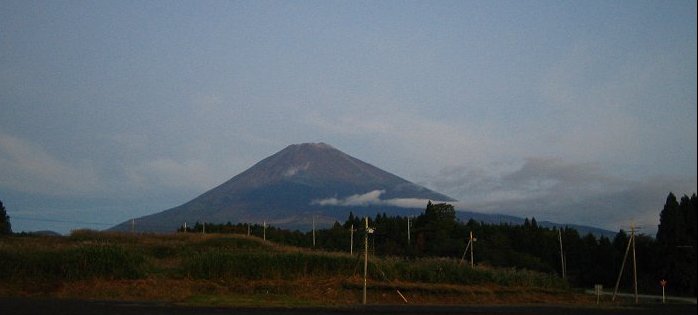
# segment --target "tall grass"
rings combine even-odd
[[[194,279],[239,281],[268,279],[283,280],[313,277],[346,278],[362,274],[363,261],[362,257],[336,253],[313,252],[283,248],[252,238],[239,236],[195,235],[148,235],[105,233],[90,231],[77,231],[67,238],[51,239],[8,239],[0,242],[0,280],[19,281],[68,281],[97,278],[116,279],[137,279],[153,276],[173,278],[189,277]],[[395,281],[460,285],[493,284],[508,286],[548,288],[566,288],[566,283],[556,276],[527,270],[483,267],[472,268],[453,259],[427,258],[409,260],[397,258],[371,258],[369,262],[369,277],[378,281]]]
[[[19,250],[13,251],[6,249],[0,249],[0,278],[10,280],[77,280],[93,278],[132,279],[143,277],[147,272],[145,257],[127,251],[120,246],[110,245],[90,245],[64,249],[50,250],[43,249],[35,250]]]
[[[348,256],[301,253],[234,253],[211,251],[189,256],[183,264],[183,268],[192,278],[207,279],[245,279],[249,280],[266,279],[293,279],[312,276],[324,276],[328,277],[339,276],[347,276],[351,275],[356,265],[356,259]]]
[[[378,260],[372,269],[374,277],[378,279],[395,280],[430,283],[459,284],[480,284],[489,283],[507,286],[553,288],[566,288],[568,283],[556,276],[539,272],[512,268],[500,268],[480,267],[472,268],[466,265],[460,264],[457,260],[440,258],[425,258],[415,260],[393,259]]]
[[[348,278],[362,272],[363,264],[361,258],[346,255],[318,253],[241,253],[210,251],[196,254],[186,258],[182,266],[184,271],[192,278],[201,279],[251,280],[266,279],[293,279],[311,276]],[[371,259],[369,265],[369,277],[379,281],[392,281],[397,280],[411,282],[470,285],[487,283],[507,286],[553,288],[567,288],[566,282],[556,276],[543,273],[525,270],[481,267],[475,268],[459,264],[457,260],[435,258],[411,260],[388,258],[386,259]]]

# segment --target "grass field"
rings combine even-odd
[[[158,301],[194,305],[235,306],[311,306],[356,304],[361,302],[363,283],[363,258],[345,253],[330,253],[282,246],[253,237],[238,235],[183,234],[163,235],[141,235],[77,231],[66,237],[0,237],[0,296],[30,296],[110,300]],[[369,257],[368,302],[375,304],[393,304],[404,303],[397,290],[412,304],[592,303],[590,297],[575,293],[557,276],[522,270],[460,265],[457,260],[436,258],[412,259]]]

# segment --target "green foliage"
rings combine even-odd
[[[108,245],[86,245],[72,248],[50,250],[40,249],[12,251],[5,249],[0,249],[0,274],[0,279],[11,279],[66,280],[77,280],[93,278],[128,279],[140,278],[145,275],[147,268],[145,260],[142,256],[130,253],[120,246]]]
[[[414,227],[416,239],[416,248],[418,252],[425,252],[437,256],[457,256],[461,245],[456,236],[457,222],[455,216],[455,210],[452,205],[444,203],[434,205],[429,201],[425,210],[424,214],[419,216],[415,221]]]
[[[319,277],[323,278],[348,279],[361,274],[362,256],[312,251],[304,251],[297,248],[284,247],[252,237],[193,234],[157,235],[145,235],[110,233],[83,230],[75,231],[70,237],[13,237],[3,239],[0,243],[0,283],[21,284],[25,287],[58,286],[61,282],[96,279],[141,279],[155,276],[167,278],[189,278],[233,283],[254,280],[294,280]],[[369,263],[369,278],[379,282],[390,282],[395,280],[435,284],[491,284],[547,288],[564,288],[564,282],[550,274],[510,268],[472,268],[451,258],[423,258],[409,259],[393,257],[383,258],[371,256]]]
[[[676,200],[676,196],[670,193],[660,215],[660,222],[656,238],[660,248],[657,255],[663,257],[661,263],[656,267],[658,271],[657,277],[667,280],[671,287],[683,292],[691,292],[695,297],[697,284],[696,267],[696,228],[697,224],[696,217],[698,202],[696,195],[682,197],[680,202]]]
[[[310,277],[338,277],[347,278],[357,273],[361,262],[355,257],[344,255],[316,253],[232,253],[213,251],[206,251],[187,258],[183,266],[190,277],[198,279],[223,279],[229,281],[270,279],[277,280],[289,280]],[[496,284],[506,286],[549,288],[567,288],[567,284],[556,276],[532,271],[509,268],[478,268],[474,269],[459,263],[455,259],[433,258],[425,258],[414,260],[408,260],[395,258],[379,259],[372,258],[369,263],[369,278],[380,281],[392,281],[397,280],[424,283],[441,284]]]
[[[558,234],[561,234],[566,265],[567,279],[572,286],[589,287],[600,283],[607,287],[614,286],[629,237],[623,229],[611,240],[605,237],[596,237],[590,234],[582,235],[572,228],[553,229],[540,226],[535,218],[526,219],[523,225],[489,225],[471,220],[464,224],[456,220],[454,208],[448,204],[433,204],[429,202],[424,213],[411,221],[411,242],[407,241],[407,217],[389,217],[384,214],[369,219],[371,227],[375,228],[375,233],[370,235],[369,244],[373,253],[380,256],[392,256],[416,258],[435,257],[461,258],[468,240],[468,234],[472,231],[477,239],[475,243],[475,264],[554,274],[561,274],[561,258]],[[674,195],[670,194],[660,216],[660,224],[656,240],[646,235],[636,235],[636,246],[640,291],[654,293],[659,279],[667,279],[674,293],[696,295],[696,196],[684,196],[679,203]],[[361,244],[363,220],[350,213],[348,220],[329,229],[316,231],[316,249],[348,252],[351,226],[359,230],[354,235],[355,252]],[[311,232],[287,231],[267,227],[267,239],[286,244],[310,248],[312,244]],[[628,267],[621,279],[621,287],[627,288],[631,287],[632,276]],[[432,270],[421,270],[419,277],[438,280],[438,273]],[[253,235],[261,236],[261,226],[252,226]],[[238,225],[239,234],[246,230],[246,226]],[[405,269],[405,276],[411,277],[415,273]],[[230,230],[237,228],[229,224],[225,226]]]
[[[489,268],[485,267],[473,268],[460,263],[456,259],[433,258],[421,258],[414,260],[394,259],[380,260],[377,264],[381,270],[385,270],[386,276],[395,279],[410,281],[430,283],[461,284],[496,284],[506,286],[550,288],[567,288],[567,283],[554,275],[522,269],[510,268]]]
[[[12,234],[11,224],[10,222],[10,218],[7,214],[6,210],[1,200],[0,202],[0,236],[3,235],[7,235]]]
[[[230,280],[243,279],[248,280],[271,279],[294,279],[313,276],[343,276],[351,275],[357,262],[354,257],[323,254],[291,253],[234,253],[214,251],[208,251],[203,253],[199,253],[187,258],[183,265],[183,267],[191,277],[201,279],[225,279]]]

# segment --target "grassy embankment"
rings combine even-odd
[[[79,231],[68,237],[0,237],[0,296],[36,296],[66,298],[161,301],[194,305],[260,305],[269,306],[334,305],[357,304],[361,302],[363,262],[360,256],[341,253],[318,252],[282,246],[253,237],[226,235],[179,234],[175,235],[136,235]],[[395,304],[404,303],[395,290],[400,290],[410,303],[466,304],[471,303],[589,303],[589,297],[572,293],[563,281],[555,276],[523,270],[463,266],[456,260],[435,258],[411,260],[370,257],[368,303]]]

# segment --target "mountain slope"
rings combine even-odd
[[[292,145],[262,160],[238,175],[184,204],[164,211],[125,222],[110,229],[129,232],[133,228],[139,232],[172,232],[186,222],[191,225],[196,222],[221,223],[265,223],[280,227],[294,229],[309,229],[315,220],[319,227],[326,227],[337,221],[343,222],[352,211],[356,216],[375,216],[378,212],[390,215],[420,215],[429,200],[436,202],[454,202],[452,198],[415,184],[344,153],[325,143],[306,143]],[[480,222],[495,224],[503,223],[522,224],[523,218],[505,215],[458,211],[457,216],[463,222],[473,219]],[[574,226],[583,232],[587,231],[597,235],[612,235],[614,233],[591,227]],[[547,226],[565,226],[559,224],[544,222]]]
[[[275,154],[264,159],[245,171],[183,205],[151,215],[135,219],[138,231],[172,231],[186,222],[192,223],[196,221],[221,223],[226,222],[266,222],[277,226],[302,227],[312,222],[312,216],[318,216],[319,221],[326,224],[345,219],[349,212],[373,214],[380,212],[394,213],[405,207],[401,202],[417,203],[416,209],[423,209],[426,200],[455,201],[450,197],[427,189],[348,155],[324,143],[307,143],[289,146]],[[117,230],[130,230],[131,220],[113,228]]]

